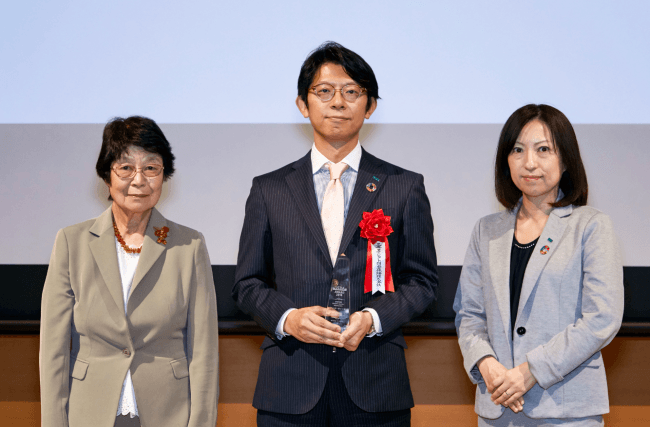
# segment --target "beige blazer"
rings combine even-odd
[[[200,233],[167,220],[154,208],[147,228],[125,315],[111,213],[110,208],[97,218],[58,231],[50,262],[42,298],[40,342],[40,366],[42,425],[49,427],[113,426],[124,378],[130,368],[141,422],[144,427],[167,426],[216,426],[218,383],[218,327],[216,298],[210,262],[203,237]],[[166,244],[158,243],[154,228],[169,227]]]

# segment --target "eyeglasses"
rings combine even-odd
[[[129,179],[135,177],[136,173],[140,170],[144,176],[148,178],[152,178],[158,176],[163,171],[164,167],[161,165],[156,164],[152,164],[146,165],[141,168],[136,168],[134,165],[126,163],[128,164],[118,164],[112,167],[112,169],[119,178],[125,179]]]
[[[366,89],[354,84],[349,84],[344,86],[340,89],[335,89],[332,85],[325,83],[311,87],[311,90],[321,101],[326,102],[331,100],[334,96],[336,92],[341,92],[342,97],[349,102],[355,102],[360,96],[366,92]]]

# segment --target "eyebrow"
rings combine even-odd
[[[327,84],[332,86],[334,87],[338,86],[336,84],[328,81],[322,81],[324,82],[319,82],[312,85],[312,87],[314,87],[323,84]],[[342,84],[341,87],[343,87],[349,85],[355,85],[360,87],[362,86],[352,80],[351,82],[347,82]]]
[[[148,163],[155,162],[158,160],[155,156],[155,154],[151,154],[153,155],[146,156],[142,159],[143,163],[148,162]],[[132,157],[123,157],[118,159],[114,162],[119,163],[136,163],[134,162]]]
[[[540,141],[534,142],[534,146],[535,145],[546,142],[547,143],[551,143],[547,140],[545,139]],[[525,144],[522,142],[517,140],[516,142],[515,140],[515,144],[517,143],[521,144]]]

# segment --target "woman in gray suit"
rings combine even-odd
[[[607,384],[600,350],[612,340],[620,327],[623,311],[623,283],[622,268],[612,224],[608,216],[586,205],[588,192],[587,180],[574,130],[565,115],[551,106],[530,104],[512,113],[502,130],[496,155],[495,174],[496,196],[507,210],[482,218],[475,226],[466,255],[454,303],[456,326],[465,367],[471,381],[477,385],[475,408],[480,426],[603,426],[602,414],[609,412]]]
[[[96,170],[108,187],[112,206],[98,217],[60,230],[56,238],[42,297],[40,363],[42,423],[43,427],[136,426],[215,427],[217,414],[218,334],[216,299],[210,263],[203,236],[198,232],[165,219],[154,207],[160,198],[163,183],[174,173],[174,158],[168,141],[154,121],[141,117],[115,118],[106,125]]]

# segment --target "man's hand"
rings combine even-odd
[[[344,346],[344,348],[350,351],[355,351],[363,338],[365,337],[373,323],[372,315],[368,312],[364,311],[360,311],[352,314],[350,318],[349,324],[345,331],[341,335],[340,341]]]
[[[528,362],[525,362],[508,371],[501,377],[502,381],[492,393],[491,399],[497,404],[502,404],[505,406],[509,406],[514,402],[521,400],[522,396],[537,383],[528,366]]]
[[[489,392],[494,393],[497,388],[503,384],[505,376],[508,371],[505,367],[492,356],[487,356],[479,361],[477,364]],[[503,406],[508,407],[515,413],[523,411],[524,398],[520,396],[516,399],[512,399],[510,405],[503,402]]]
[[[314,343],[325,344],[337,347],[343,347],[341,340],[340,327],[324,319],[326,314],[332,317],[338,317],[338,312],[331,309],[329,313],[326,308],[319,306],[312,306],[294,310],[289,313],[285,321],[284,327],[284,331],[288,334],[305,343]]]

